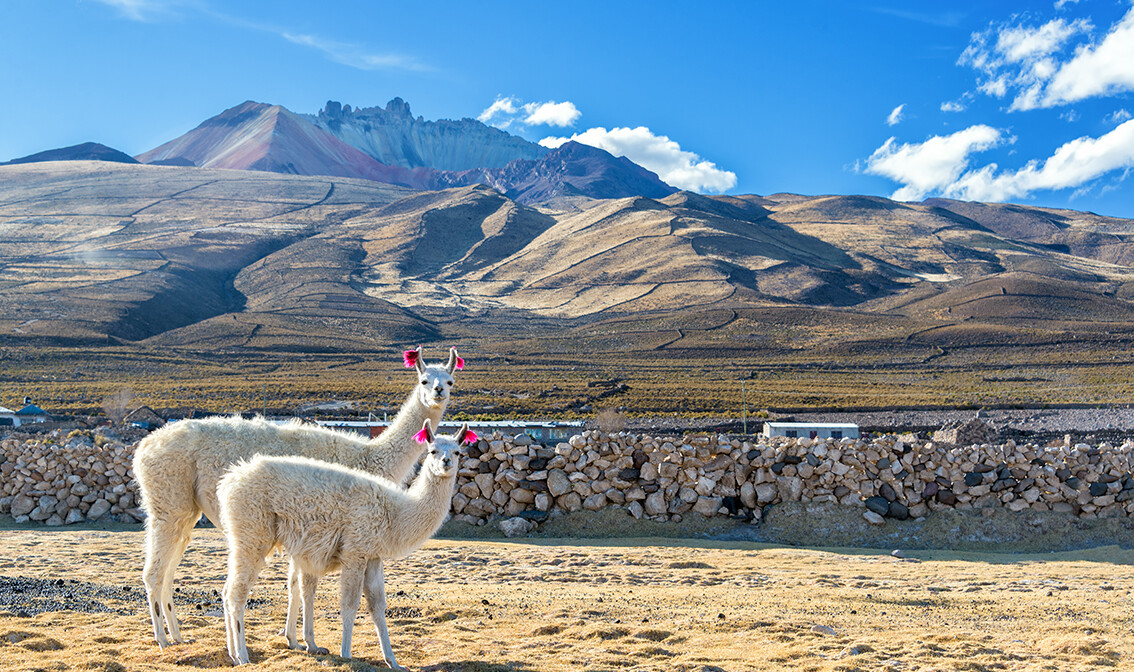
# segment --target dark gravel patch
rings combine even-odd
[[[44,613],[59,611],[71,611],[87,613],[112,613],[126,616],[145,608],[145,591],[139,587],[106,585],[67,579],[48,579],[0,576],[0,607],[19,617],[29,617]],[[189,590],[177,588],[175,592],[175,604],[183,609],[187,607],[194,611],[204,611],[210,609],[222,609],[220,591]],[[270,599],[252,597],[248,602],[249,609],[270,603]]]

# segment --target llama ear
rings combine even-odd
[[[421,430],[414,437],[417,442],[421,444],[430,443],[430,444],[434,442],[434,438],[429,419],[426,419]]]
[[[464,361],[458,354],[455,346],[450,348],[450,356],[446,367],[448,372],[452,374],[454,370],[463,370],[464,366]]]
[[[464,423],[458,432],[457,439],[458,444],[470,445],[471,446],[479,441],[479,437],[472,431],[468,428],[468,424]]]
[[[403,357],[406,368],[414,368],[420,360],[420,346],[415,350],[407,350],[403,352]]]

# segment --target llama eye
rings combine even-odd
[[[423,386],[427,386],[428,385],[428,381],[426,380],[422,380],[421,383]]]

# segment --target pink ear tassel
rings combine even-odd
[[[457,355],[456,358],[455,370],[463,370],[464,366],[464,359]],[[455,351],[455,346],[450,348]]]
[[[466,445],[472,445],[478,442],[479,438],[472,430],[467,431],[463,440]]]
[[[421,354],[416,350],[407,350],[403,352],[403,356],[406,368],[414,368]]]
[[[418,432],[414,437],[417,443],[423,444],[428,442],[428,437],[427,430],[424,428]]]

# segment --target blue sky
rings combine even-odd
[[[909,201],[934,196],[1064,207],[1134,218],[1134,9],[1130,0],[1018,2],[713,2],[483,2],[387,3],[370,0],[331,2],[212,0],[0,0],[0,160],[92,140],[136,155],[172,139],[226,108],[248,99],[282,105],[296,112],[315,112],[330,98],[356,107],[380,105],[399,95],[426,119],[476,117],[549,146],[573,137],[630,157],[677,185],[709,193],[875,194]]]

